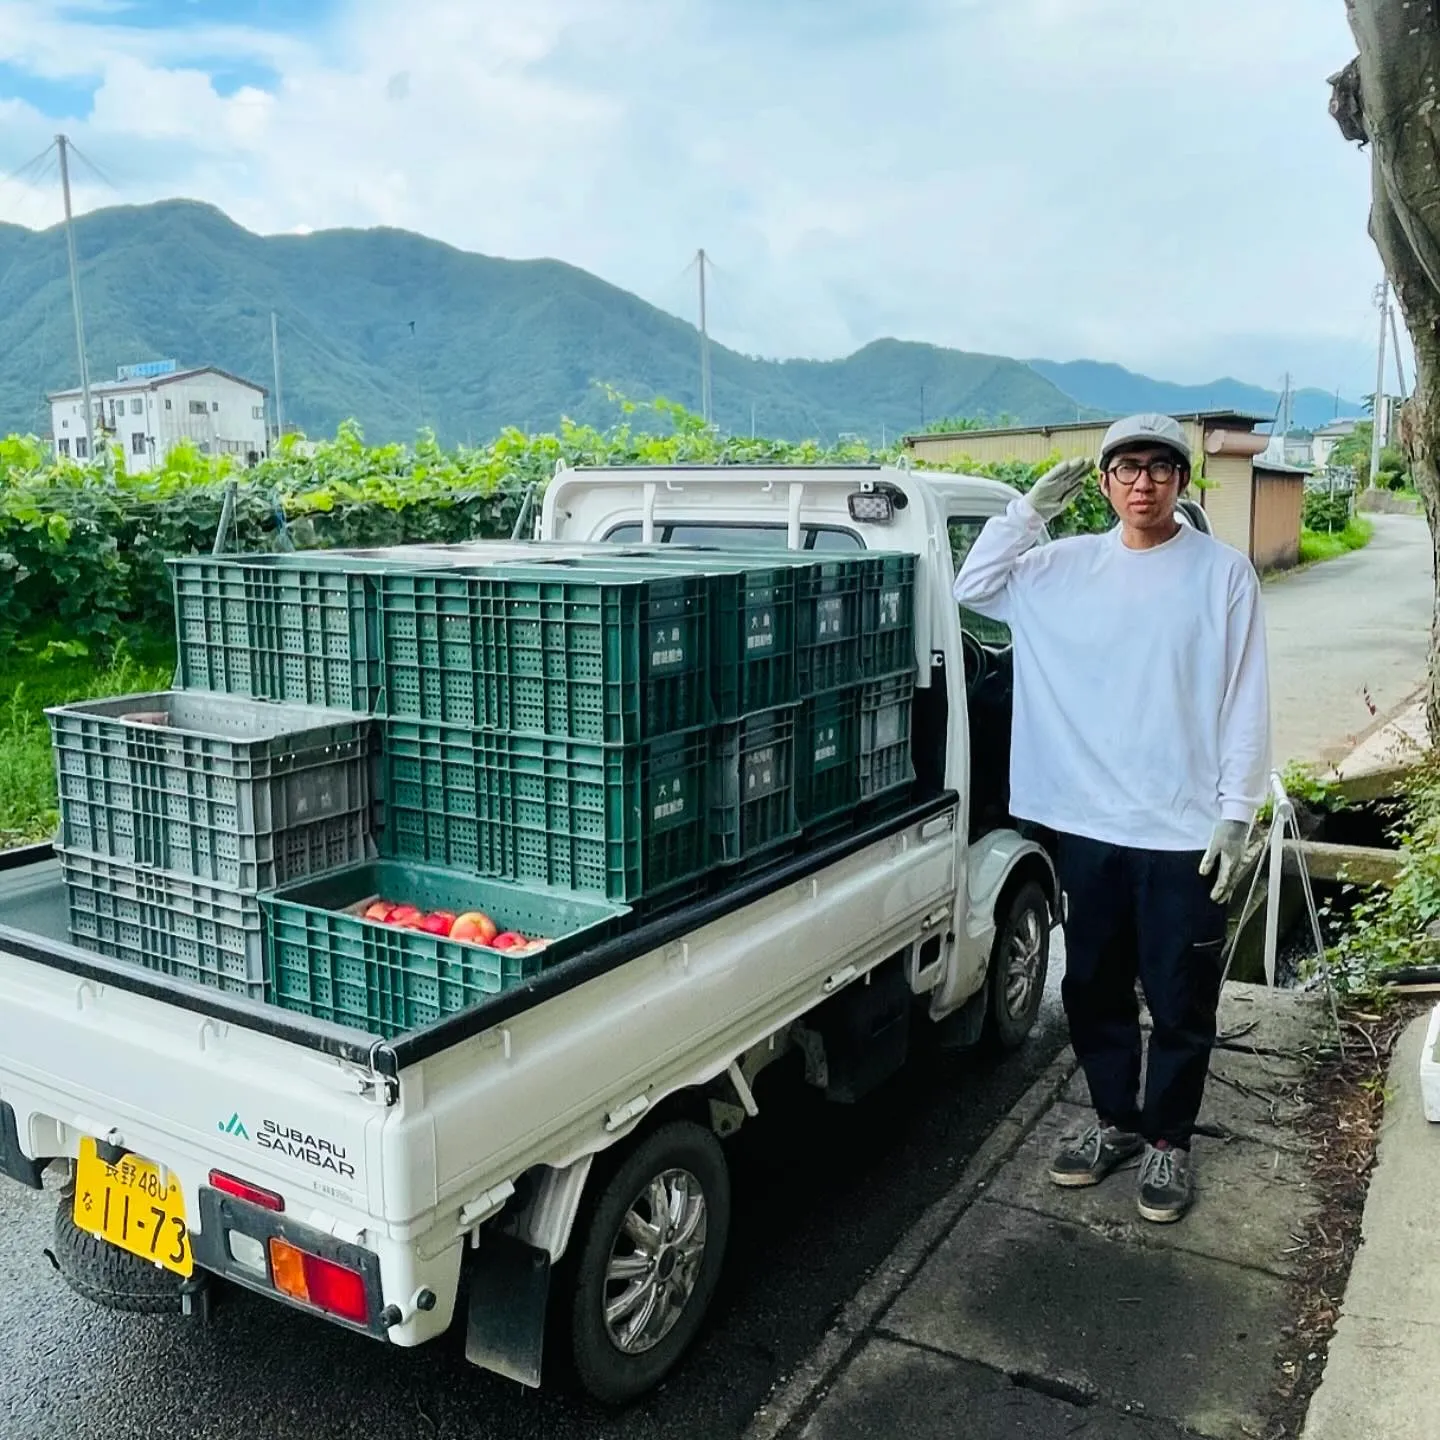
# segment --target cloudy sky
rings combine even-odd
[[[76,197],[81,209],[181,195],[209,201],[260,233],[335,226],[401,225],[491,255],[560,257],[690,318],[695,280],[684,269],[700,244],[714,257],[710,323],[717,338],[750,354],[834,357],[885,334],[1010,355],[1108,359],[1167,378],[1195,382],[1226,373],[1273,387],[1288,368],[1302,382],[1358,395],[1373,388],[1375,254],[1365,230],[1369,168],[1328,119],[1326,78],[1353,53],[1341,0],[0,0],[0,174],[0,219],[43,228],[61,216],[54,181],[23,166],[63,128],[109,181],[81,167]]]

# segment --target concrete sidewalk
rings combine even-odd
[[[1397,1046],[1391,1067],[1383,1133],[1365,1208],[1361,1247],[1353,1264],[1322,1382],[1313,1398],[1303,1434],[1306,1440],[1356,1440],[1375,1435],[1390,1440],[1429,1440],[1436,1434],[1435,1403],[1440,1396],[1440,1198],[1440,1127],[1428,1125],[1422,1111],[1418,1066],[1429,1015],[1412,1022]]]
[[[807,1362],[775,1392],[751,1423],[746,1440],[847,1440],[890,1436],[1025,1440],[1083,1434],[1117,1440],[1158,1440],[1186,1435],[1245,1440],[1259,1433],[1265,1400],[1275,1385],[1275,1349],[1287,1314],[1296,1234],[1315,1211],[1296,1088],[1328,1024],[1320,997],[1231,984],[1221,1006],[1221,1035],[1196,1145],[1198,1193],[1194,1211],[1178,1226],[1150,1226],[1136,1215],[1134,1169],[1088,1191],[1061,1191],[1046,1179],[1047,1161],[1060,1137],[1088,1121],[1086,1086],[1067,1052],[991,1139],[950,1195],[939,1201],[881,1266]]]

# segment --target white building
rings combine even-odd
[[[249,466],[268,454],[267,389],[211,366],[180,370],[171,362],[154,362],[120,368],[117,379],[91,385],[96,447],[118,445],[123,452],[127,474],[144,473],[161,465],[176,446],[187,441],[205,454],[230,454]],[[50,393],[53,441],[57,455],[85,460],[88,448],[81,389]]]
[[[1312,463],[1317,470],[1323,470],[1327,468],[1332,453],[1337,445],[1354,434],[1357,424],[1355,419],[1336,420],[1316,430],[1312,439]]]

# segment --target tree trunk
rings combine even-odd
[[[1403,419],[1402,433],[1432,535],[1432,546],[1440,578],[1440,167],[1440,0],[1346,0],[1350,24],[1359,48],[1358,63],[1336,77],[1332,112],[1350,139],[1360,130],[1373,149],[1373,199],[1370,228],[1393,285],[1415,347],[1417,370],[1414,396]],[[1427,717],[1431,740],[1440,745],[1440,591],[1438,587],[1432,610]]]

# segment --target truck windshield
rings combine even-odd
[[[725,547],[786,548],[788,530],[784,525],[674,522],[655,524],[657,542]],[[843,528],[823,526],[806,526],[801,529],[802,549],[809,551],[853,551],[865,548],[857,534]],[[631,544],[641,542],[643,528],[640,522],[627,522],[613,528],[604,538],[610,542]]]

